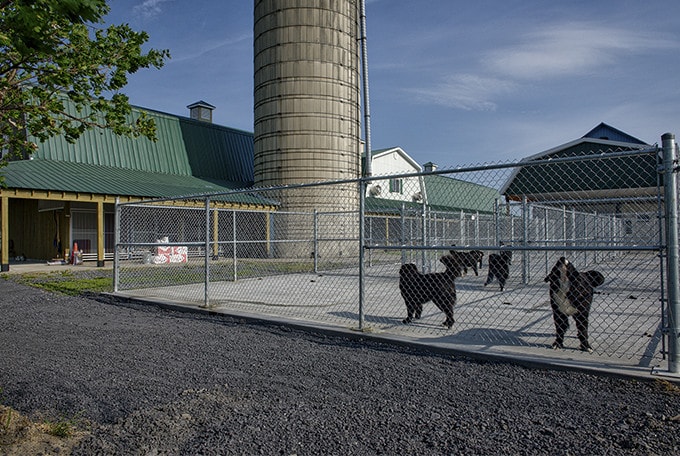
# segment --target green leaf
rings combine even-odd
[[[76,141],[85,130],[92,128],[109,128],[114,132],[132,137],[144,136],[155,141],[155,128],[151,119],[133,120],[128,99],[121,92],[127,83],[130,74],[145,68],[161,68],[170,55],[168,50],[142,50],[149,37],[147,33],[134,31],[126,24],[97,28],[92,33],[92,24],[99,24],[109,10],[106,0],[13,0],[0,7],[0,128],[0,148],[19,155],[31,153],[37,147],[27,141],[26,131],[41,141],[56,135],[62,135],[69,141]],[[65,103],[66,98],[73,107],[72,112],[66,112]]]

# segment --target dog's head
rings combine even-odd
[[[407,263],[409,264],[404,264],[401,266],[399,271],[400,277],[408,278],[417,276],[419,273],[416,265],[412,263]]]
[[[575,279],[578,274],[578,272],[571,262],[570,262],[564,257],[560,257],[559,259],[553,267],[549,275],[545,277],[544,282],[550,282],[551,285],[566,281],[571,281]]]
[[[593,270],[580,274],[573,264],[564,257],[561,257],[556,263],[549,275],[544,280],[544,282],[549,282],[552,284],[558,284],[563,281],[575,282],[579,278],[584,279],[592,287],[596,287],[602,285],[605,279],[604,275],[598,271]]]
[[[605,280],[604,275],[598,271],[594,270],[583,272],[582,276],[587,280],[591,287],[597,287],[603,284]]]
[[[452,253],[452,254],[441,256],[440,261],[446,268],[448,272],[453,272],[457,276],[461,276],[461,273],[464,267],[460,258],[457,254]]]
[[[454,261],[460,263],[464,263],[464,252],[455,250],[449,250],[449,254],[444,256],[440,258],[440,262],[441,262],[445,265],[446,265],[446,261],[452,262]],[[450,258],[446,260],[443,259],[447,257],[451,257]]]

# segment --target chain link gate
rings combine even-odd
[[[116,294],[206,307],[215,310],[363,330],[476,347],[532,347],[549,353],[555,334],[548,284],[544,281],[559,258],[565,257],[581,272],[598,271],[606,277],[602,285],[595,287],[589,319],[589,341],[596,355],[651,367],[666,360],[673,370],[673,333],[672,291],[667,291],[667,261],[673,260],[664,225],[668,211],[661,186],[672,184],[663,170],[658,149],[619,151],[438,171],[427,174],[380,176],[356,180],[265,189],[253,189],[168,201],[118,204],[114,280]],[[482,251],[482,262],[455,281],[457,294],[452,329],[442,326],[445,314],[430,302],[423,305],[421,318],[404,325],[407,310],[399,289],[399,268],[413,262],[421,273],[444,272],[440,258],[452,252],[474,251]],[[513,252],[503,292],[496,277],[489,274],[489,260],[502,252]],[[562,351],[578,356],[579,341],[572,317]],[[394,190],[379,198],[371,197],[370,186],[377,183]]]

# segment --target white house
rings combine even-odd
[[[374,177],[387,176],[393,176],[388,179],[371,181],[367,188],[367,196],[377,198],[409,202],[421,202],[425,195],[424,183],[420,176],[404,177],[399,177],[395,175],[405,175],[419,173],[424,169],[399,146],[373,151],[372,156],[372,173]]]

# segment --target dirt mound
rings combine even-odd
[[[55,454],[66,455],[70,454],[72,449],[87,433],[83,431],[73,431],[71,436],[66,438],[50,435],[50,425],[43,422],[33,422],[10,407],[0,405],[0,456],[21,456],[31,454]]]

